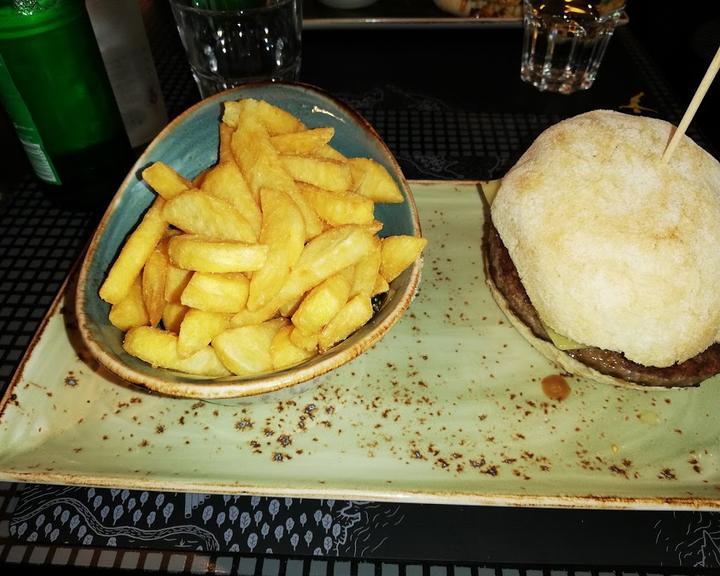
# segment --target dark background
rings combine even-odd
[[[687,106],[720,44],[720,3],[715,1],[695,2],[667,2],[647,0],[629,0],[627,9],[630,19],[630,29],[647,50],[674,90],[681,104]],[[715,80],[699,109],[694,121],[712,142],[715,152],[720,148],[720,129],[718,109],[720,102],[720,80]]]

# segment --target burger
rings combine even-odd
[[[538,350],[570,374],[602,382],[635,387],[692,387],[720,371],[720,163],[685,135],[667,163],[660,160],[674,128],[664,121],[599,109],[565,120],[544,131],[503,178],[491,205],[484,236],[484,255],[487,278],[492,294],[513,325]]]

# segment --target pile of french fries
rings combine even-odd
[[[366,323],[373,315],[372,297],[387,291],[390,282],[418,258],[427,240],[413,236],[377,237],[383,225],[374,219],[374,203],[405,201],[394,180],[380,163],[364,158],[346,158],[329,144],[335,131],[328,127],[308,129],[292,114],[261,100],[247,99],[224,103],[218,162],[190,181],[159,161],[142,171],[143,180],[158,196],[125,242],[98,293],[110,305],[109,322],[125,333],[123,349],[149,364],[205,377],[261,374],[293,366],[326,351]]]

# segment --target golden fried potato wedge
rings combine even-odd
[[[321,332],[318,339],[319,352],[323,352],[329,349],[338,342],[344,339],[366,323],[372,317],[373,313],[371,301],[369,297],[364,295],[357,295],[348,301],[340,310],[337,314],[325,327]]]
[[[165,304],[165,293],[167,273],[169,266],[169,258],[167,252],[167,239],[160,241],[160,242],[150,255],[143,268],[141,279],[142,290],[142,294],[149,320],[150,326],[155,326],[160,322]]]
[[[281,305],[296,298],[319,284],[327,278],[354,264],[373,250],[375,246],[372,233],[361,226],[348,225],[330,229],[317,237],[306,245],[299,259],[279,293],[277,297]]]
[[[319,334],[305,334],[293,326],[289,334],[289,338],[294,345],[307,351],[313,353],[317,352]]]
[[[167,221],[163,215],[165,200],[158,196],[153,203],[135,230],[130,234],[108,274],[99,291],[100,297],[108,303],[115,304],[124,299],[135,280],[139,275],[145,263],[167,230]]]
[[[109,314],[109,320],[112,325],[124,332],[133,327],[148,325],[149,320],[145,305],[143,298],[140,279],[136,279],[125,298],[116,304],[112,304]]]
[[[262,222],[262,213],[240,170],[233,160],[217,164],[207,172],[202,184],[201,190],[232,205],[243,217],[249,224],[254,234],[254,239],[257,239],[260,233]]]
[[[273,369],[272,358],[270,348],[275,335],[281,327],[287,324],[287,319],[275,319],[260,324],[227,329],[212,340],[212,346],[223,364],[234,374],[242,376],[268,372]]]
[[[371,295],[372,296],[385,293],[389,291],[389,284],[382,275],[378,273]]]
[[[326,143],[326,145],[320,147],[314,151],[312,155],[320,158],[324,158],[338,161],[343,162],[347,161],[347,157],[345,156],[330,145]]]
[[[208,312],[203,310],[189,309],[185,315],[180,326],[177,343],[177,349],[178,355],[182,358],[186,358],[209,345],[213,338],[228,328],[229,324],[229,315],[215,312]]]
[[[269,247],[267,259],[263,267],[253,273],[251,280],[247,308],[252,311],[261,308],[273,299],[284,283],[298,259],[305,245],[305,225],[302,214],[293,200],[282,191],[263,187],[260,192],[264,219],[259,241]]]
[[[235,128],[237,127],[239,122],[242,117],[253,116],[260,121],[271,135],[275,135],[304,130],[305,128],[304,124],[294,116],[286,111],[271,104],[265,101],[247,98],[239,101],[229,101],[224,103],[223,122]]]
[[[382,252],[380,272],[387,282],[391,282],[416,260],[428,242],[425,238],[414,236],[398,235],[396,236],[390,236],[382,239]]]
[[[195,234],[217,239],[253,243],[257,241],[257,236],[245,217],[233,206],[221,199],[200,190],[192,189],[178,196],[167,202],[163,211],[163,215],[170,224],[189,234]]]
[[[353,284],[355,273],[355,266],[357,265],[352,265],[341,270],[338,274],[342,275],[348,283],[352,286]]]
[[[189,310],[189,308],[177,303],[167,302],[163,311],[162,322],[165,330],[178,334],[179,334],[180,327],[185,315]]]
[[[246,308],[233,315],[230,322],[231,326],[236,327],[246,326],[260,324],[273,318],[277,315],[280,305],[277,297],[276,297],[264,306],[253,311],[251,311]]]
[[[162,162],[156,162],[151,165],[142,171],[142,178],[156,193],[165,199],[168,200],[191,188],[192,184],[189,180],[180,175],[168,165]]]
[[[267,258],[268,246],[259,244],[247,244],[239,242],[220,241],[192,235],[185,234],[171,238],[168,245],[168,250],[171,262],[178,267],[188,270],[217,273],[253,271],[262,268]]]
[[[193,271],[180,268],[169,263],[166,274],[165,291],[165,302],[179,304],[182,293],[193,275]]]
[[[289,318],[297,309],[305,295],[306,294],[301,294],[294,298],[289,300],[281,304],[279,308],[279,315]]]
[[[123,347],[128,353],[150,364],[154,367],[160,367],[192,374],[214,377],[226,376],[230,374],[226,368],[222,365],[213,349],[209,345],[186,358],[181,358],[177,351],[177,345],[178,337],[173,333],[147,326],[130,329],[125,335]]]
[[[273,369],[277,370],[297,365],[315,355],[315,353],[297,346],[291,341],[289,336],[293,329],[292,325],[285,325],[278,330],[273,339],[270,346],[270,352],[272,361]]]
[[[374,221],[374,202],[366,197],[358,194],[347,192],[333,192],[302,182],[298,182],[297,186],[305,198],[319,216],[326,222],[333,226],[348,224],[368,224]]]
[[[234,159],[230,143],[234,129],[232,126],[221,122],[219,128],[218,165],[227,162],[234,162]]]
[[[280,154],[303,155],[311,155],[317,150],[321,148],[331,140],[334,134],[334,128],[330,127],[322,127],[272,136],[271,141],[274,147]]]
[[[350,168],[353,182],[352,187],[355,192],[369,198],[378,203],[401,203],[405,200],[395,181],[381,164],[371,159],[363,158],[353,158],[348,160],[348,164]]]
[[[340,273],[328,278],[307,293],[292,317],[292,322],[294,326],[306,335],[317,334],[334,318],[347,301],[350,293],[351,285]]]
[[[245,308],[249,290],[249,279],[241,273],[229,273],[223,274],[195,272],[181,295],[181,303],[186,306],[203,311],[220,313],[233,314]]]
[[[285,192],[295,201],[303,216],[305,223],[306,239],[313,238],[322,232],[323,226],[319,217],[309,205],[297,188],[295,182],[282,165],[279,155],[272,145],[268,132],[256,117],[248,116],[241,119],[231,141],[231,145],[235,159],[251,189],[252,194],[259,203],[260,188],[270,188]]]
[[[283,165],[294,180],[307,183],[332,192],[341,192],[348,191],[353,183],[350,169],[348,163],[329,159],[310,156],[290,155],[281,155],[280,159]]]
[[[354,273],[349,297],[361,294],[368,296],[372,296],[379,272],[381,261],[381,242],[379,238],[375,238],[375,246],[374,250],[357,262],[354,268]]]

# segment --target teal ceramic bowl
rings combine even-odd
[[[140,179],[140,171],[152,162],[161,160],[189,179],[217,161],[219,138],[218,130],[224,101],[245,98],[263,99],[292,113],[308,127],[331,126],[336,130],[331,145],[348,157],[369,157],[382,164],[394,178],[405,198],[404,204],[376,204],[375,218],[383,222],[382,235],[421,235],[416,207],[410,190],[398,164],[373,128],[360,116],[324,92],[308,85],[272,83],[247,85],[220,93],[202,101],[173,120],[153,141],[135,164],[115,195],[95,233],[80,271],[76,303],[80,332],[90,352],[105,367],[125,380],[155,392],[172,396],[198,398],[225,398],[247,396],[276,390],[310,380],[349,361],[375,344],[403,314],[414,296],[420,277],[421,259],[391,283],[390,290],[380,308],[370,322],[330,350],[295,367],[259,376],[206,379],[151,366],[127,354],[122,347],[123,334],[108,321],[110,306],[99,298],[98,291],[124,240],[137,224],[155,196]]]

